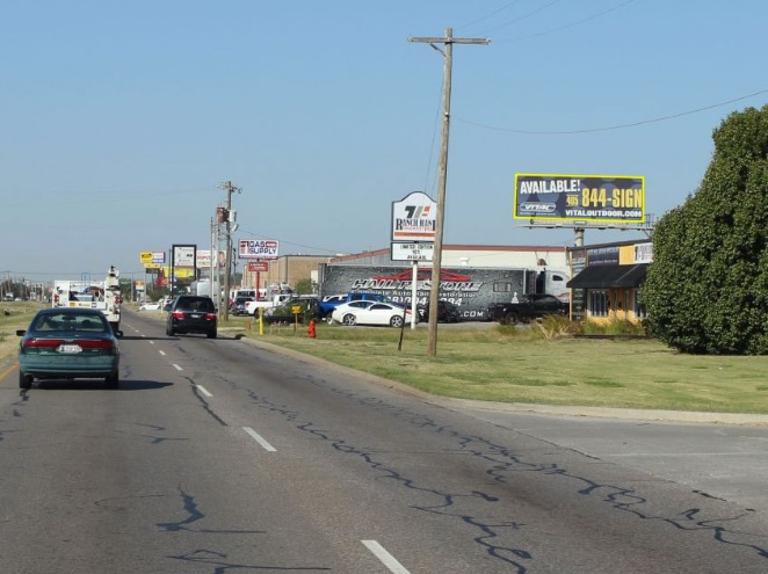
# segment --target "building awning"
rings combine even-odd
[[[567,283],[567,287],[579,289],[633,288],[639,287],[645,279],[648,264],[637,264],[633,265],[595,265],[587,267]]]

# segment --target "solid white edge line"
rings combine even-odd
[[[172,366],[178,371],[183,371],[183,368],[177,364],[173,363]]]
[[[161,354],[163,356],[167,355],[166,354],[163,350],[158,350],[159,354]]]
[[[276,452],[276,449],[268,442],[255,431],[249,427],[242,427],[244,431],[263,447],[266,451],[271,452]]]
[[[410,574],[408,570],[401,564],[380,544],[375,540],[361,540],[362,544],[373,554],[394,574]]]
[[[196,386],[200,393],[204,395],[208,398],[214,397],[213,396],[206,388],[201,385],[197,384]]]

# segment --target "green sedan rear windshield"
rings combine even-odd
[[[32,330],[40,332],[55,331],[67,331],[97,333],[104,333],[108,332],[109,327],[106,321],[101,316],[90,314],[84,314],[60,313],[58,314],[46,314],[38,316],[35,320],[32,326]]]

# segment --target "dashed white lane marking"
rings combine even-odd
[[[178,371],[183,371],[183,368],[177,364],[173,363],[172,366]]]
[[[253,438],[257,442],[268,452],[276,452],[276,449],[268,442],[255,431],[249,427],[243,427],[243,430]]]
[[[155,344],[154,341],[150,341],[152,340],[148,341],[150,345],[154,345]]]
[[[158,350],[159,354],[161,354],[163,356],[167,355],[166,354],[163,350]]]
[[[376,540],[361,540],[362,544],[373,554],[394,574],[410,574],[409,571],[382,546]]]
[[[209,398],[213,397],[213,396],[206,388],[201,385],[196,385],[196,386],[200,393]]]

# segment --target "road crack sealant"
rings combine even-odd
[[[257,571],[276,571],[297,572],[302,571],[315,572],[330,571],[331,568],[316,566],[287,566],[272,564],[253,564],[231,561],[227,554],[216,550],[200,548],[182,554],[165,556],[168,558],[192,564],[201,564],[213,567],[212,574],[226,574],[229,570],[244,571],[250,570]],[[207,516],[201,510],[196,498],[179,486],[178,492],[186,518],[173,522],[163,522],[155,524],[161,532],[181,532],[197,534],[218,535],[260,535],[267,534],[267,530],[233,529],[211,529],[198,527],[197,523],[204,520]]]
[[[700,508],[687,508],[666,514],[655,513],[646,508],[651,501],[632,488],[591,479],[555,463],[534,461],[506,446],[438,423],[432,418],[404,407],[391,404],[379,398],[337,388],[326,381],[310,376],[304,378],[308,383],[334,393],[358,404],[384,412],[413,427],[443,436],[457,443],[459,450],[470,454],[487,465],[485,474],[498,484],[509,485],[511,477],[518,473],[535,473],[553,480],[565,480],[577,484],[576,495],[588,497],[594,496],[614,510],[628,514],[642,521],[657,522],[682,532],[710,534],[712,540],[721,544],[746,550],[763,559],[768,559],[768,539],[738,529],[738,521],[753,513],[749,511],[721,516],[711,516]],[[357,446],[341,437],[333,435],[314,422],[301,419],[301,413],[284,405],[279,405],[253,391],[248,391],[251,400],[259,408],[281,416],[299,430],[330,444],[337,452],[358,458],[379,475],[393,480],[405,488],[438,498],[437,503],[413,506],[417,510],[461,521],[480,533],[472,539],[491,557],[507,564],[519,574],[525,574],[534,556],[526,549],[501,541],[502,535],[511,536],[513,532],[523,529],[526,525],[514,520],[485,521],[475,515],[452,511],[456,501],[463,498],[478,500],[490,504],[500,502],[498,498],[479,491],[456,493],[422,485],[404,475],[391,465],[377,459],[373,450]]]
[[[295,423],[298,429],[331,444],[332,448],[341,453],[359,458],[382,477],[392,480],[411,491],[426,495],[436,499],[434,504],[412,506],[415,510],[459,520],[480,532],[473,540],[482,547],[488,555],[512,566],[521,574],[528,571],[520,560],[529,560],[533,557],[527,550],[497,543],[503,531],[518,530],[521,525],[514,521],[501,521],[487,522],[474,515],[454,511],[458,501],[462,499],[471,499],[489,503],[498,502],[498,498],[477,490],[465,492],[449,492],[436,488],[420,485],[417,481],[406,476],[396,469],[375,457],[374,453],[369,449],[358,447],[339,437],[335,437],[311,421],[299,421],[300,413],[275,404],[251,391],[249,394],[253,402],[260,407],[283,416],[290,422]]]
[[[229,426],[212,408],[207,399],[202,394],[197,384],[193,378],[186,376],[182,377],[190,383],[191,389],[194,395],[200,402],[202,407],[205,411],[208,414],[217,422],[222,426],[226,427]]]
[[[163,426],[146,424],[144,423],[134,423],[135,426],[144,427],[154,431],[158,434],[139,433],[118,430],[114,432],[123,433],[149,439],[149,444],[155,445],[167,442],[189,441],[190,437],[173,437],[161,436],[160,433],[165,433],[167,429]]]
[[[209,565],[214,567],[212,574],[225,574],[230,570],[274,571],[279,572],[323,572],[332,571],[332,569],[327,567],[313,566],[282,566],[270,564],[248,564],[232,562],[228,561],[228,555],[224,553],[207,549],[198,549],[184,554],[168,556],[170,558],[186,562],[192,564],[202,564]]]

